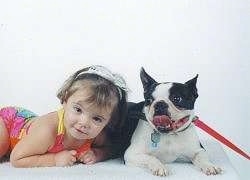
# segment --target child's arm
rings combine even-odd
[[[103,132],[101,132],[95,139],[92,145],[91,149],[86,152],[83,152],[77,156],[77,160],[85,164],[93,164],[97,162],[103,161],[109,158],[110,158],[111,154],[110,146],[108,145],[109,143],[105,133]]]
[[[48,122],[47,118],[43,119],[38,119],[33,122],[29,130],[29,133],[24,138],[20,140],[11,153],[10,160],[12,165],[16,167],[30,167],[53,166],[63,166],[72,165],[76,160],[74,156],[75,152],[73,151],[62,151],[58,153],[47,153],[48,149],[54,144],[55,136],[56,134],[54,130],[56,126],[52,123],[53,122],[50,117]]]
[[[103,161],[111,157],[111,156],[110,141],[109,143],[105,132],[102,131],[95,139],[90,150],[81,154],[80,155],[78,158],[79,161],[84,163],[87,164],[92,164],[98,162]]]

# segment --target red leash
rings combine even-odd
[[[249,160],[250,160],[250,156],[243,151],[239,148],[224,137],[214,130],[207,125],[203,122],[197,117],[193,120],[193,122],[195,125],[196,126],[203,130],[207,133],[212,136],[216,139],[224,144],[236,152],[243,156]]]

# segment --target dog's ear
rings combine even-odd
[[[144,92],[148,89],[149,89],[149,87],[153,84],[157,84],[157,82],[150,76],[146,73],[143,67],[142,67],[140,71],[140,76],[142,84],[143,84]]]
[[[198,73],[194,78],[186,82],[185,81],[185,85],[187,85],[190,90],[191,90],[194,95],[195,98],[199,97],[198,96],[196,85],[198,76]]]

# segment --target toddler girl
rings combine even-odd
[[[14,107],[7,107],[0,109],[0,158],[10,153],[10,161],[13,166],[18,167],[64,166],[68,166],[72,165],[76,162],[81,162],[86,164],[90,164],[104,160],[114,155],[108,136],[112,130],[119,128],[125,118],[126,108],[127,88],[124,79],[117,74],[114,74],[106,68],[102,66],[92,66],[79,70],[66,80],[56,96],[61,100],[62,108],[57,111],[41,116],[37,116],[33,113],[22,108]]]

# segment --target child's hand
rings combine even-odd
[[[95,153],[91,150],[90,150],[84,153],[79,155],[78,160],[83,163],[88,164],[93,164],[98,161],[97,160]]]
[[[76,161],[76,156],[75,158],[76,152],[75,150],[67,151],[69,150],[63,150],[65,151],[58,152],[55,156],[55,160],[56,166],[72,166]]]

